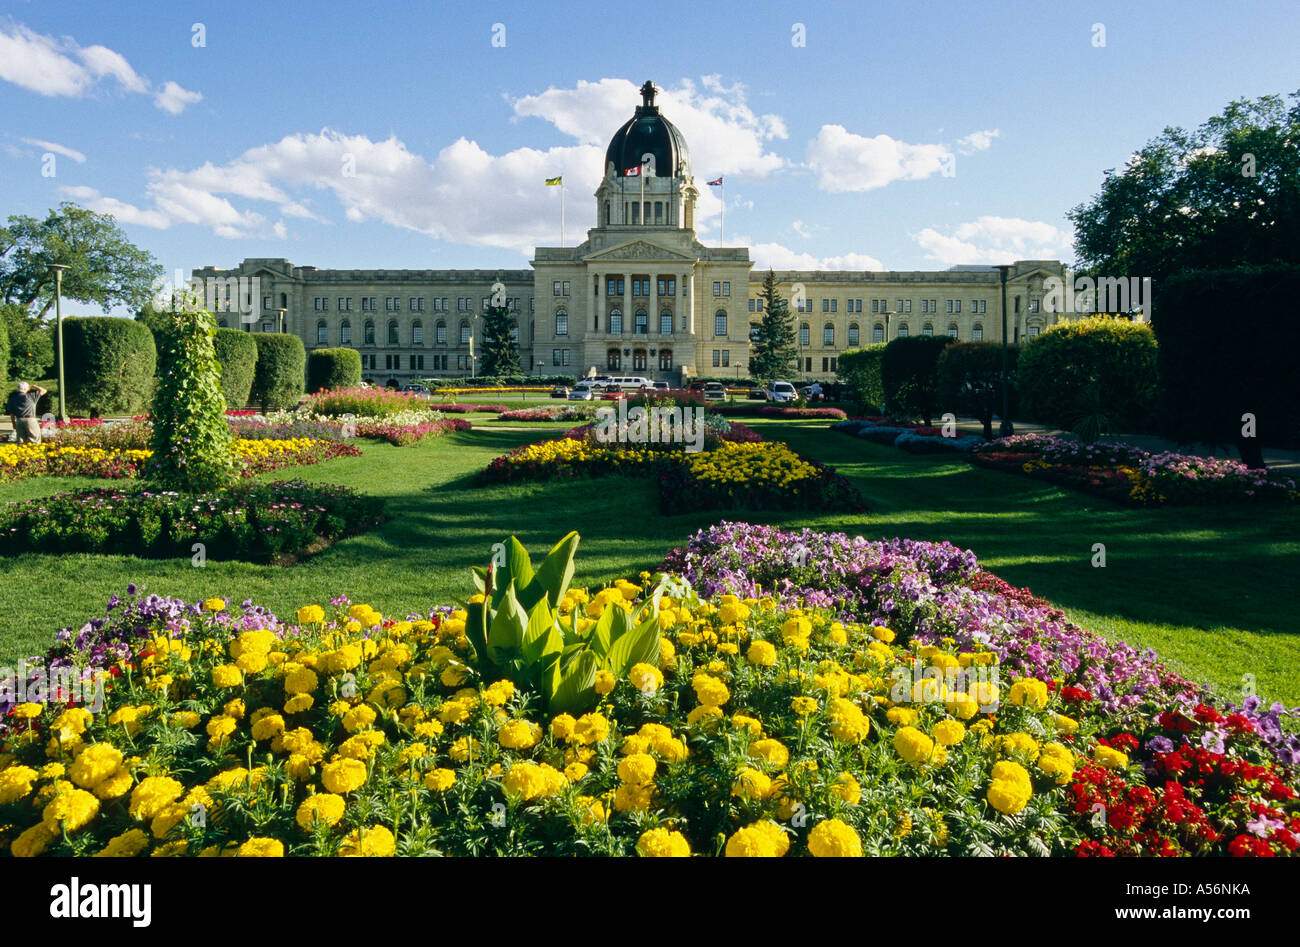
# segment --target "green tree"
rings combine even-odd
[[[56,282],[52,264],[63,264],[62,295],[66,299],[99,305],[105,313],[119,304],[138,311],[155,293],[155,282],[164,272],[149,252],[134,246],[111,215],[99,214],[65,201],[43,219],[20,215],[10,216],[7,225],[0,229],[0,302],[15,303],[42,319],[54,305]]]
[[[7,330],[9,340],[8,375],[9,379],[33,381],[48,378],[54,363],[54,348],[51,328],[29,314],[18,304],[0,304],[0,312]]]
[[[482,375],[514,375],[521,373],[521,364],[517,343],[512,333],[518,325],[506,305],[490,305],[483,311],[483,346],[480,369]]]
[[[1122,173],[1107,170],[1099,194],[1068,212],[1075,227],[1075,247],[1081,269],[1096,275],[1164,278],[1182,270],[1254,264],[1300,262],[1300,110],[1300,91],[1292,94],[1290,109],[1279,95],[1235,101],[1191,133],[1172,126],[1132,156]]]
[[[765,382],[775,380],[788,372],[798,359],[797,336],[793,317],[790,313],[787,301],[779,295],[773,270],[770,267],[762,286],[761,296],[763,311],[756,338],[752,343],[750,359],[750,371],[755,378]]]
[[[160,334],[162,370],[158,378],[153,407],[152,459],[149,469],[150,479],[169,489],[190,493],[228,486],[235,476],[232,436],[225,416],[226,402],[220,385],[221,369],[214,352],[215,320],[205,310],[170,312],[168,324]]]

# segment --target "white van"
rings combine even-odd
[[[653,382],[648,378],[637,376],[621,376],[610,379],[606,390],[615,391],[639,391],[653,389]]]

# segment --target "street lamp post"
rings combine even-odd
[[[1001,288],[1001,340],[1002,350],[1001,364],[1002,414],[999,437],[1009,437],[1015,432],[1009,416],[1009,397],[1008,364],[1009,359],[1007,313],[1007,282],[1011,265],[998,265]]]
[[[58,420],[65,423],[68,419],[65,402],[64,357],[64,350],[62,328],[61,303],[61,292],[62,272],[68,266],[60,264],[52,264],[51,268],[55,271],[56,289],[56,353],[58,388]]]
[[[278,318],[278,330],[281,335],[285,332],[285,324],[287,309],[282,307],[274,310],[277,314]]]

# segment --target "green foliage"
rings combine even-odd
[[[518,347],[510,334],[518,325],[507,306],[488,305],[483,314],[483,346],[480,365],[482,372],[487,375],[515,375],[520,373],[521,369]]]
[[[357,350],[347,347],[315,349],[308,355],[307,366],[307,392],[314,393],[325,390],[336,390],[356,387],[360,385],[362,377],[361,356]]]
[[[111,317],[64,318],[63,333],[65,352],[65,400],[69,411],[93,417],[140,414],[148,406],[152,393],[157,355],[153,334],[143,324],[127,319]]]
[[[154,282],[164,271],[148,252],[133,245],[111,215],[94,213],[71,202],[63,202],[43,219],[19,215],[9,217],[7,225],[0,229],[0,301],[17,304],[42,318],[54,305],[56,282],[52,264],[63,264],[62,293],[64,299],[97,304],[105,313],[119,304],[137,311],[153,296]]]
[[[52,333],[50,327],[28,313],[21,305],[0,303],[0,315],[6,327],[9,344],[9,352],[7,361],[8,377],[14,380],[33,380],[49,376],[55,360]]]
[[[1162,284],[1159,304],[1153,309],[1152,326],[1158,342],[1158,411],[1160,432],[1180,442],[1237,443],[1247,464],[1262,466],[1262,445],[1300,447],[1300,416],[1296,412],[1296,379],[1300,377],[1300,323],[1295,316],[1295,301],[1300,291],[1300,266],[1270,266],[1185,272]],[[1243,415],[1255,415],[1255,437],[1243,437]],[[1247,320],[1248,327],[1231,325],[1235,313]]]
[[[971,415],[981,419],[984,437],[993,438],[992,418],[1003,411],[1002,378],[1002,345],[990,342],[958,342],[950,345],[943,350],[936,367],[939,405],[943,412]],[[1013,417],[1017,409],[1016,376],[1019,350],[1018,346],[1007,346],[1007,373],[1010,392],[1010,413]]]
[[[763,312],[759,324],[757,338],[752,344],[749,369],[752,376],[765,382],[779,380],[797,363],[798,355],[797,336],[793,317],[790,313],[788,302],[779,295],[773,270],[769,268],[762,287]]]
[[[162,370],[159,376],[153,410],[152,456],[149,467],[149,479],[167,488],[185,492],[197,492],[227,487],[235,477],[232,436],[225,417],[226,403],[220,385],[221,371],[214,349],[215,323],[207,311],[173,311],[163,332]]]
[[[306,352],[301,339],[294,335],[270,333],[253,333],[258,352],[252,395],[254,399],[260,402],[264,412],[292,409],[304,393]]]
[[[233,329],[217,329],[213,342],[215,355],[221,369],[220,383],[227,409],[242,409],[248,404],[252,388],[258,356],[257,346],[251,333]]]
[[[1149,325],[1101,316],[1057,324],[1020,347],[1017,376],[1021,408],[1029,420],[1079,431],[1082,436],[1096,436],[1110,432],[1135,433],[1149,430],[1153,422],[1156,388],[1157,343]]]
[[[5,384],[8,376],[10,351],[9,336],[7,325],[7,319],[0,318],[0,387]]]
[[[861,407],[864,413],[874,414],[884,412],[884,391],[881,376],[881,360],[886,347],[886,343],[875,343],[859,349],[845,350],[838,358],[836,374],[850,390],[843,395],[853,400]]]
[[[1151,277],[1158,281],[1181,270],[1270,263],[1300,263],[1300,153],[1295,144],[1300,137],[1300,94],[1296,92],[1289,110],[1280,95],[1234,101],[1191,133],[1170,127],[1135,154],[1120,174],[1107,171],[1099,194],[1069,212],[1075,227],[1075,247],[1083,270],[1109,276]]]
[[[880,362],[880,372],[886,413],[900,417],[920,417],[928,426],[938,407],[937,362],[943,351],[953,341],[947,336],[922,336],[895,338],[886,345]]]
[[[621,681],[636,663],[659,664],[660,626],[657,610],[664,583],[635,617],[617,604],[607,604],[596,623],[580,631],[577,608],[565,618],[558,611],[574,575],[574,558],[579,540],[578,532],[570,532],[554,547],[536,571],[524,546],[514,537],[496,547],[493,562],[484,570],[474,569],[475,587],[486,599],[467,605],[466,633],[480,662],[480,669],[487,679],[504,676],[541,696],[550,714],[585,711],[596,705],[596,673],[605,670]]]

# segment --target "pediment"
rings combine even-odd
[[[693,262],[694,258],[683,253],[665,248],[642,239],[637,239],[585,257],[586,262],[599,262],[621,260],[657,260]]]

